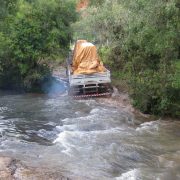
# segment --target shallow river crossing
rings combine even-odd
[[[111,105],[97,99],[81,100],[75,100],[67,96],[65,92],[58,96],[41,95],[33,94],[24,94],[22,95],[5,92],[0,92],[0,156],[6,155],[20,160],[26,165],[34,167],[45,167],[51,169],[55,169],[68,177],[75,179],[110,180],[108,179],[121,180],[167,180],[180,179],[180,121],[173,121],[155,120],[148,122],[142,122],[131,114],[120,108]]]

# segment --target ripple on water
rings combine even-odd
[[[8,107],[0,107],[0,113],[2,113],[8,111]]]
[[[0,116],[0,120],[4,119],[5,117],[4,116]]]
[[[149,121],[151,122],[147,122],[140,124],[140,126],[136,128],[136,131],[139,133],[143,133],[141,134],[148,133],[153,134],[158,132],[159,128],[159,121]]]
[[[161,180],[171,179],[179,177],[179,162],[178,157],[180,156],[178,151],[180,147],[179,134],[180,123],[174,122],[169,122],[157,121],[147,122],[135,127],[133,123],[134,120],[131,114],[116,108],[98,103],[95,99],[91,100],[84,100],[76,101],[67,97],[62,97],[52,98],[36,95],[22,95],[20,96],[3,96],[0,100],[0,106],[8,107],[0,110],[0,132],[3,132],[3,138],[0,134],[0,153],[6,153],[18,158],[29,164],[40,166],[42,165],[54,168],[64,168],[67,172],[71,172],[78,176],[83,177],[82,179],[86,179],[90,178],[94,180],[121,179],[154,179],[158,178]]]

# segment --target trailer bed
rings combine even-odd
[[[89,97],[108,96],[112,93],[111,92],[112,89],[110,85],[111,81],[110,72],[107,68],[105,72],[89,74],[82,74],[74,75],[72,72],[71,67],[68,63],[67,69],[67,73],[69,82],[69,94],[74,96],[77,97]]]

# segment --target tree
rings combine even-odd
[[[122,72],[126,74],[131,96],[134,101],[134,105],[144,112],[154,114],[179,116],[180,108],[180,99],[175,97],[180,97],[180,82],[178,86],[177,74],[180,74],[180,73],[176,67],[179,61],[179,46],[180,48],[179,31],[180,24],[179,17],[179,3],[175,0],[170,0],[166,1],[162,0],[138,0],[134,1],[128,0],[120,0],[112,1],[104,0],[101,5],[93,4],[83,13],[87,16],[82,16],[79,22],[75,23],[74,27],[77,32],[74,36],[87,38],[99,44],[100,53],[103,59],[111,68],[112,72],[114,72],[122,74]]]
[[[71,38],[71,30],[70,25],[76,18],[75,6],[74,2],[70,0],[66,1],[60,0],[52,0],[48,1],[42,0],[28,2],[22,0],[18,2],[18,7],[17,12],[13,15],[8,15],[5,20],[4,25],[6,27],[6,31],[3,31],[3,35],[6,40],[7,38],[8,48],[10,57],[4,54],[2,58],[0,59],[1,63],[1,68],[3,71],[1,79],[1,86],[7,86],[16,84],[19,86],[29,90],[46,76],[50,73],[50,71],[47,65],[47,61],[51,59],[52,60],[61,54],[66,53],[68,48],[69,42]],[[11,69],[11,73],[9,73],[9,68]],[[1,42],[1,46],[5,43]],[[7,80],[7,76],[9,77]]]

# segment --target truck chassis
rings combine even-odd
[[[109,96],[112,94],[111,79],[110,75],[110,71],[106,69],[106,71],[105,72],[89,74],[78,74],[74,75],[72,72],[71,64],[71,60],[69,57],[67,60],[67,73],[69,84],[69,95],[76,97],[94,97],[105,96]]]

